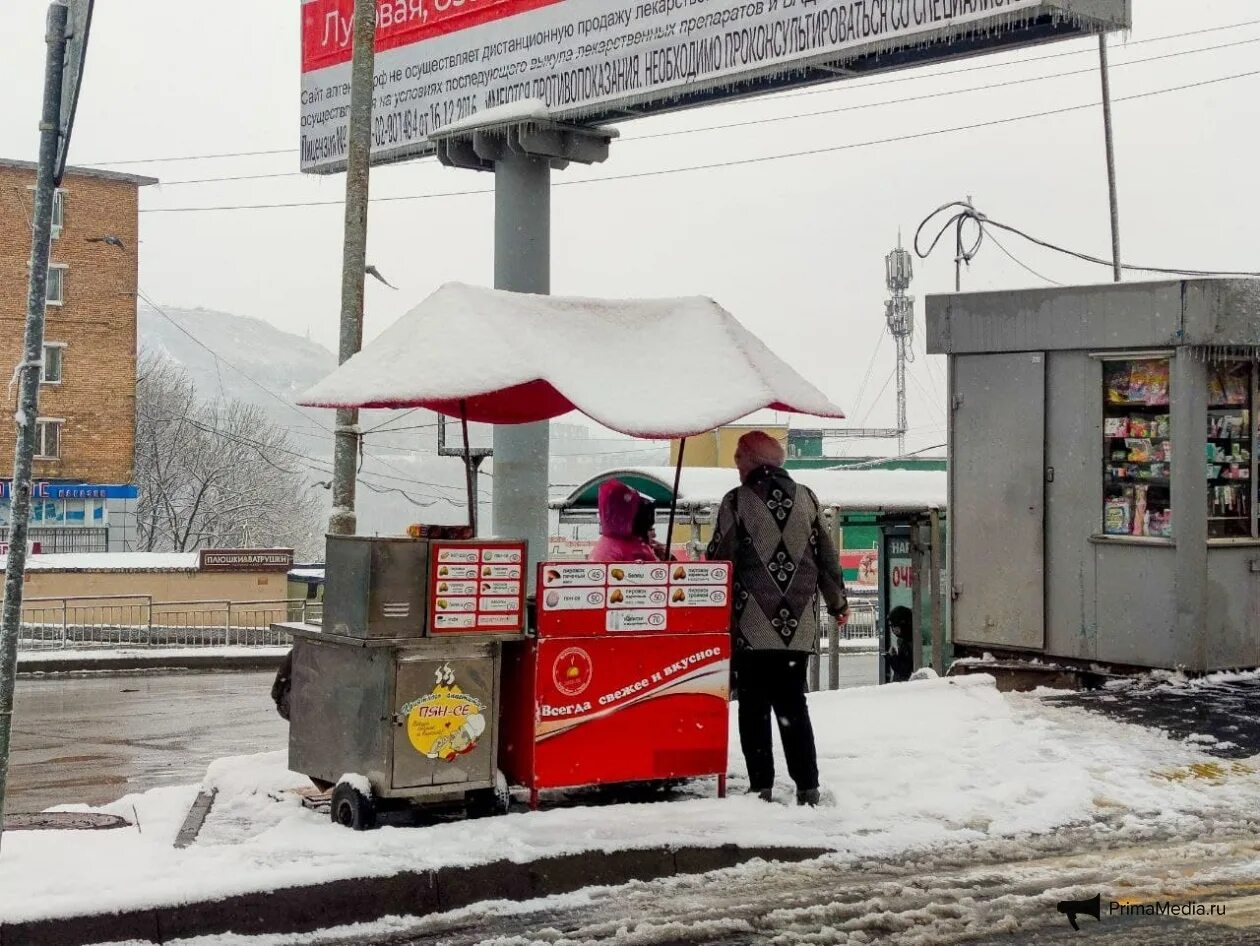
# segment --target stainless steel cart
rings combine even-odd
[[[525,628],[524,589],[525,543],[494,540],[454,541],[329,536],[324,625],[290,623],[275,625],[293,636],[290,708],[289,768],[332,790],[332,820],[359,830],[374,827],[379,809],[412,804],[464,805],[472,815],[507,810],[507,787],[498,771],[501,641],[522,636]]]

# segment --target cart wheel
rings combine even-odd
[[[376,807],[371,797],[365,795],[351,785],[343,782],[336,785],[333,791],[330,809],[332,822],[360,831],[372,829],[376,826]]]
[[[481,789],[470,791],[465,794],[467,817],[474,818],[508,814],[511,798],[507,783],[502,773],[496,773],[496,786],[492,788]]]

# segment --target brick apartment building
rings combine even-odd
[[[55,202],[45,333],[45,352],[36,453],[31,537],[45,551],[104,551],[125,548],[134,498],[135,412],[137,334],[136,298],[138,270],[138,190],[156,179],[104,171],[69,168]],[[33,163],[0,159],[0,372],[6,375],[22,358],[35,175]],[[8,539],[14,426],[0,422],[0,543]],[[113,236],[121,246],[102,240]]]

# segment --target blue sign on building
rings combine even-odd
[[[138,486],[131,484],[107,484],[69,483],[40,481],[32,483],[32,499],[117,499],[121,500],[138,498]],[[10,500],[12,496],[12,480],[0,480],[0,501]]]

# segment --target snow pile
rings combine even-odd
[[[1054,832],[1069,825],[1115,839],[1247,820],[1260,802],[1260,787],[1250,764],[1221,765],[1192,744],[1029,696],[998,694],[991,677],[978,675],[818,694],[811,696],[824,787],[836,805],[812,809],[764,802],[738,794],[747,785],[736,739],[731,740],[734,798],[715,799],[712,782],[697,785],[704,797],[658,804],[565,808],[473,821],[355,833],[303,807],[289,790],[308,783],[287,770],[283,751],[221,760],[210,766],[205,784],[219,792],[197,844],[178,852],[170,845],[198,788],[191,786],[132,795],[99,810],[140,819],[140,830],[6,833],[0,864],[0,916],[14,920],[167,904],[346,878],[511,859],[520,862],[561,853],[675,845],[767,845],[824,846],[856,859]],[[787,802],[793,793],[780,758],[776,798]]]
[[[702,297],[649,300],[613,300],[522,294],[447,283],[299,399],[303,405],[330,407],[425,407],[458,417],[464,403],[469,421],[510,424],[544,420],[576,409],[611,429],[634,436],[654,438],[689,435],[719,427],[764,407],[842,418],[842,411],[770,350],[715,301]],[[671,377],[670,385],[644,384],[643,378]]]
[[[196,571],[199,567],[199,553],[125,552],[109,552],[105,553],[66,553],[38,554],[27,557],[26,565],[27,571]],[[6,567],[7,555],[0,555],[0,568]]]

